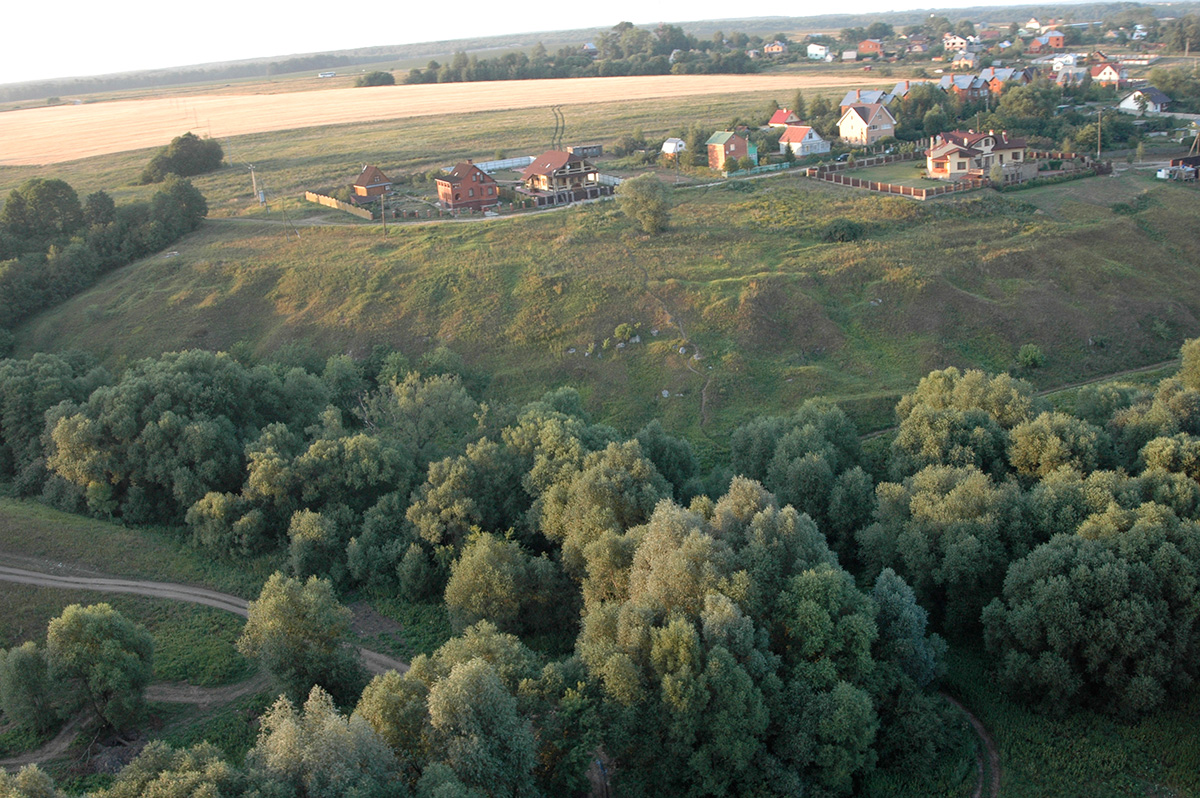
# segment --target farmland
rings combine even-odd
[[[834,75],[658,76],[517,81],[340,89],[315,92],[239,95],[204,95],[34,108],[0,115],[0,138],[6,143],[0,165],[49,164],[161,145],[186,128],[220,138],[272,131],[449,114],[470,108],[470,112],[543,107],[560,104],[594,103],[772,91],[785,95],[799,88],[809,90],[862,84],[862,76],[844,72]]]

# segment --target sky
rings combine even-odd
[[[195,4],[142,0],[52,0],[9,0],[0,16],[0,84],[63,77],[84,76],[254,58],[504,34],[611,26],[625,19],[639,25],[730,17],[731,4],[722,0],[690,0],[685,4],[649,4],[642,0],[606,0],[600,3],[524,0],[513,4],[487,0],[459,0],[453,3],[292,1],[236,0],[207,0]],[[802,15],[838,12],[873,13],[931,6],[948,7],[980,4],[968,1],[937,3],[896,0],[859,0],[845,7],[804,0],[780,12],[760,4],[735,16]]]

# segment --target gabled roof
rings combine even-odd
[[[386,185],[390,185],[392,181],[377,167],[370,165],[365,165],[361,173],[352,185],[366,188]]]
[[[944,75],[939,81],[938,86],[944,91],[948,91],[952,89],[957,89],[961,91],[967,91],[972,89],[979,90],[985,87],[986,81],[978,76],[966,74]]]
[[[1012,68],[986,67],[980,73],[980,78],[989,82],[994,79],[998,79],[1002,82],[1006,82],[1013,79],[1017,75],[1017,70]]]
[[[550,150],[537,157],[522,173],[522,181],[538,175],[551,175],[570,163],[587,163],[580,156],[563,151],[555,150]]]
[[[942,141],[953,143],[959,146],[975,149],[979,149],[979,143],[988,138],[996,139],[993,149],[1012,149],[1023,148],[1027,145],[1025,139],[1009,138],[1007,131],[989,131],[958,130],[941,133],[938,138]]]
[[[939,141],[926,151],[926,156],[933,160],[943,160],[954,154],[960,154],[966,157],[972,157],[983,154],[981,151],[952,141]]]
[[[1095,78],[1100,77],[1101,74],[1107,70],[1110,70],[1114,73],[1120,76],[1121,68],[1117,65],[1106,63],[1093,65],[1089,70],[1091,77]]]
[[[1146,86],[1139,90],[1132,93],[1130,97],[1134,96],[1139,93],[1143,94],[1149,101],[1156,105],[1160,105],[1173,102],[1165,93],[1153,86]]]
[[[781,143],[802,143],[812,130],[812,126],[796,125],[788,125],[779,139]]]
[[[660,150],[665,153],[678,153],[684,151],[686,148],[686,144],[684,140],[676,137],[666,138]]]
[[[768,122],[768,125],[788,125],[799,121],[799,117],[794,112],[787,109],[779,109],[773,114]]]
[[[456,183],[461,182],[472,174],[472,172],[476,172],[489,182],[494,182],[494,179],[481,170],[479,167],[468,161],[458,163],[447,175],[437,178],[440,180],[451,183]]]
[[[889,95],[894,98],[897,97],[903,99],[911,89],[916,86],[928,83],[928,81],[922,80],[912,80],[906,79],[898,82]]]
[[[869,124],[882,114],[886,115],[887,119],[894,123],[895,119],[884,105],[877,103],[855,103],[848,107],[838,123],[840,125],[841,121],[852,114],[857,115],[864,123]]]

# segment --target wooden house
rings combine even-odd
[[[361,173],[352,185],[354,196],[357,201],[372,199],[390,192],[392,184],[390,180],[378,167],[371,165],[364,165]]]

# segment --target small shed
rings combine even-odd
[[[686,142],[682,139],[674,137],[665,140],[661,148],[662,153],[670,157],[674,157],[686,150]]]
[[[567,146],[567,152],[582,158],[594,158],[603,156],[603,144],[585,144],[583,145]]]

